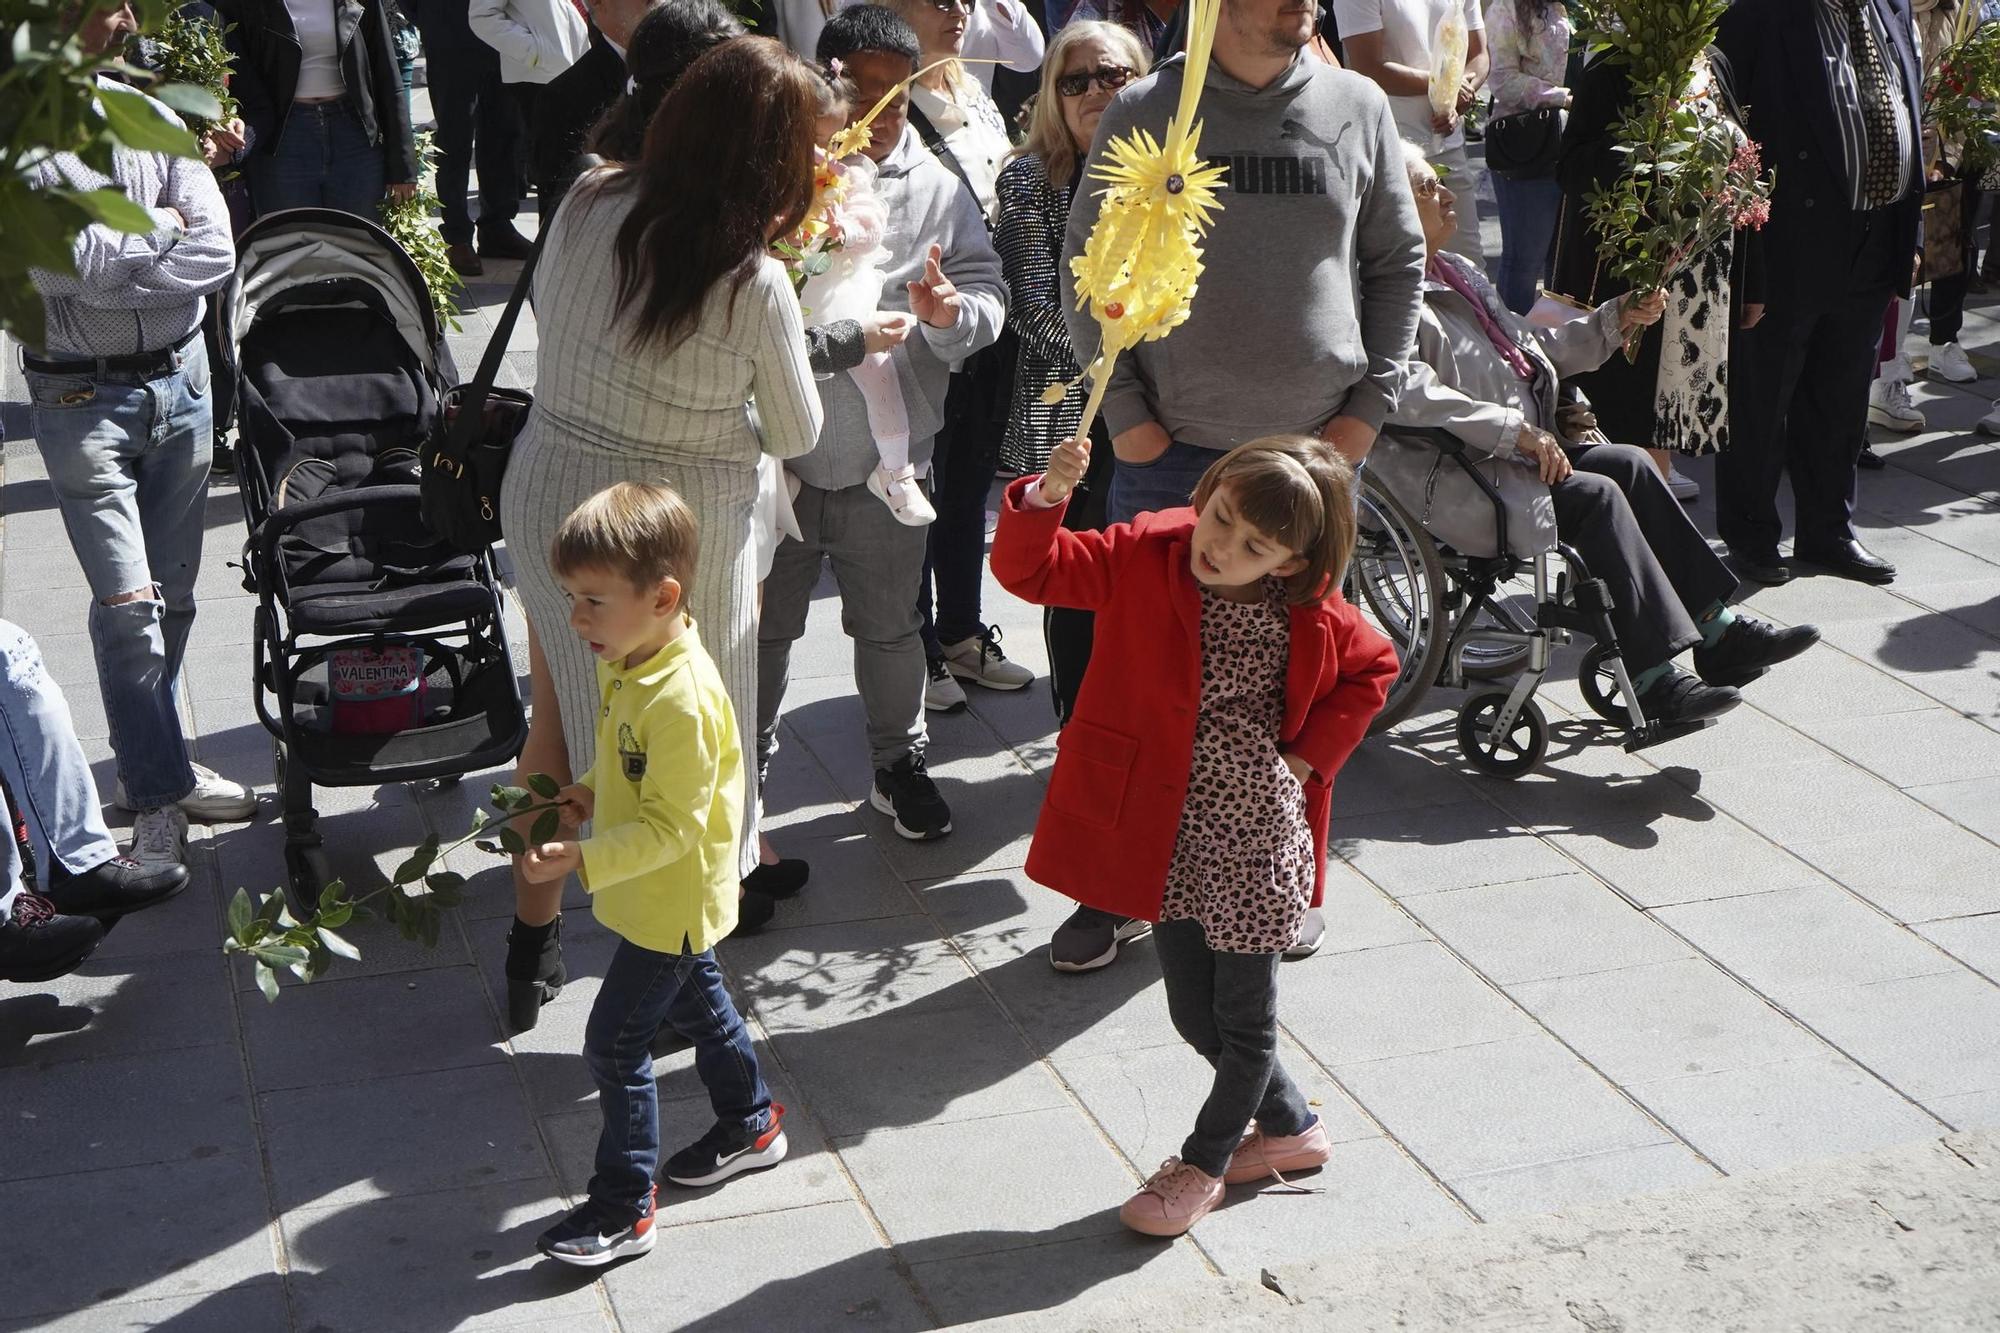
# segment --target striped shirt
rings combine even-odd
[[[115,186],[148,211],[160,225],[150,234],[128,234],[94,222],[77,237],[73,252],[75,277],[32,268],[30,276],[44,303],[46,320],[45,355],[56,359],[106,357],[158,351],[175,345],[201,324],[206,295],[222,287],[234,270],[235,254],[227,208],[211,171],[202,161],[118,147],[113,154],[112,176],[106,177],[67,152],[53,155],[37,167],[37,186],[87,191]],[[132,90],[105,78],[103,86],[128,93]],[[167,210],[177,211],[186,222],[184,229]],[[173,114],[157,102],[154,107],[171,118]]]
[[[1823,61],[1842,147],[1851,207],[1864,209],[1868,137],[1849,38],[1845,0],[1821,0],[1814,10]],[[1861,0],[1865,19],[1873,33],[1885,70],[1892,80],[1891,97],[1894,115],[1900,186],[1895,200],[1908,196],[1918,175],[1916,130],[1910,110],[1917,94],[1904,84],[1903,67],[1890,36],[1870,0]]]

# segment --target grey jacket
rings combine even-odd
[[[1556,531],[1552,501],[1534,463],[1516,450],[1523,425],[1552,430],[1561,378],[1597,369],[1620,347],[1619,297],[1604,303],[1593,312],[1550,329],[1538,327],[1507,310],[1484,275],[1458,255],[1440,251],[1438,259],[1471,278],[1487,309],[1528,357],[1536,373],[1525,384],[1491,344],[1470,302],[1442,281],[1425,280],[1416,358],[1407,364],[1396,406],[1368,457],[1366,466],[1434,537],[1470,557],[1498,555],[1492,503],[1463,470],[1422,440],[1396,434],[1397,425],[1444,428],[1466,445],[1467,455],[1500,493],[1507,506],[1509,545],[1514,555],[1528,557],[1554,546]]]
[[[922,324],[891,354],[909,417],[911,462],[924,472],[930,459],[953,367],[997,339],[1005,314],[1005,284],[1001,261],[993,247],[979,206],[967,187],[926,148],[913,128],[906,127],[903,137],[877,169],[876,192],[889,215],[881,310],[908,311],[907,283],[921,277],[931,245],[942,248],[941,268],[963,298],[957,325],[941,330]],[[816,447],[806,455],[786,460],[786,467],[806,484],[829,490],[861,485],[880,462],[861,393],[850,376],[839,373],[818,383],[826,418]]]

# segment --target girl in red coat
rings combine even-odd
[[[1193,508],[1158,512],[1102,532],[1063,530],[1061,509],[1089,462],[1088,442],[1065,440],[1042,475],[1010,486],[990,559],[998,581],[1027,601],[1096,612],[1096,643],[1073,715],[1066,725],[1026,867],[1029,877],[1102,911],[1151,921],[1175,1029],[1215,1068],[1214,1083],[1183,1146],[1120,1211],[1125,1224],[1148,1235],[1179,1236],[1222,1200],[1225,1185],[1323,1165],[1331,1155],[1323,1126],[1277,1061],[1276,985],[1279,960],[1321,892],[1331,781],[1381,707],[1398,667],[1393,648],[1337,592],[1355,541],[1353,472],[1328,443],[1288,435],[1249,442],[1217,460],[1195,490]]]

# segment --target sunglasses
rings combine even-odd
[[[932,7],[942,13],[949,14],[962,12],[969,15],[975,8],[976,0],[930,0]]]
[[[1136,74],[1132,69],[1119,65],[1104,65],[1093,70],[1063,75],[1056,80],[1055,87],[1059,95],[1066,97],[1075,97],[1084,94],[1093,82],[1106,91],[1115,91],[1126,85]]]

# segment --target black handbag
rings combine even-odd
[[[1503,178],[1518,180],[1553,178],[1560,157],[1564,119],[1562,109],[1555,107],[1541,107],[1494,118],[1485,127],[1485,161],[1487,168]]]
[[[471,555],[502,539],[499,509],[502,482],[515,439],[527,419],[534,400],[529,392],[495,387],[493,383],[522,306],[529,293],[536,264],[551,226],[546,223],[539,231],[502,316],[490,338],[473,380],[448,390],[443,397],[443,411],[426,451],[421,484],[421,513],[426,526],[454,548]]]

